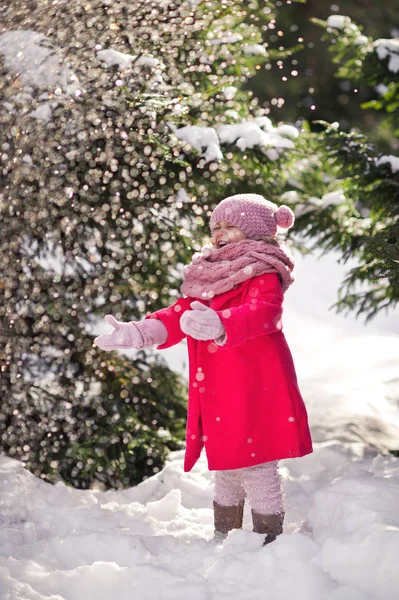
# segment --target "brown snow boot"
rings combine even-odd
[[[226,538],[229,531],[233,529],[237,529],[242,528],[243,518],[244,502],[234,506],[222,506],[215,501],[213,502],[214,514],[215,540],[220,541]]]
[[[277,536],[283,532],[284,513],[265,515],[259,514],[252,510],[253,531],[260,534],[266,534],[265,540],[263,545],[267,545],[275,540]]]

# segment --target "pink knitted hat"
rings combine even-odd
[[[221,201],[212,213],[210,221],[210,227],[212,231],[217,222],[226,221],[239,228],[248,238],[253,239],[268,236],[275,236],[277,232],[277,226],[287,229],[293,226],[295,218],[294,214],[288,206],[283,205],[279,207],[275,204],[267,200],[263,196],[256,194],[238,194],[229,197]]]

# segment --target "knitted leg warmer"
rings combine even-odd
[[[220,541],[226,538],[229,531],[233,529],[242,527],[245,496],[245,491],[243,485],[242,470],[231,470],[227,471],[216,471],[215,476],[215,499],[213,503],[214,512],[215,540]]]
[[[252,509],[253,531],[262,534],[266,534],[264,545],[265,545],[275,540],[277,535],[283,533],[284,509],[280,475],[278,471],[278,462],[274,461],[243,469],[243,476],[245,489]]]
[[[239,470],[215,471],[215,500],[219,505],[228,506],[232,506],[237,505],[244,501],[245,497],[245,490],[243,484],[243,469],[237,469]]]
[[[277,514],[283,512],[284,508],[281,481],[278,469],[278,461],[273,461],[242,469],[245,490],[251,507],[256,513],[263,514]]]

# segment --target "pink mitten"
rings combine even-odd
[[[195,301],[190,304],[190,307],[194,310],[185,311],[180,320],[180,327],[184,333],[198,340],[216,340],[225,334],[225,329],[216,311],[204,305],[199,301]]]
[[[125,323],[117,321],[112,315],[106,315],[105,320],[115,328],[112,333],[98,336],[94,341],[97,346],[103,350],[130,349],[140,349],[154,345],[160,345],[166,342],[167,338],[167,329],[160,320],[154,319],[150,319],[139,322],[131,322]]]
[[[138,322],[136,325],[143,338],[144,342],[144,347],[153,346],[158,346],[166,343],[168,336],[168,332],[166,327],[161,320],[154,318]]]

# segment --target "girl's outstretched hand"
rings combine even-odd
[[[225,334],[225,329],[217,313],[217,312],[198,301],[193,301],[189,306],[193,309],[184,312],[180,320],[180,327],[184,333],[198,340],[215,340]]]
[[[103,350],[130,349],[134,348],[139,349],[144,346],[144,340],[138,328],[134,322],[125,323],[117,321],[112,315],[106,315],[105,319],[114,329],[113,333],[101,335],[94,339],[94,344]]]

